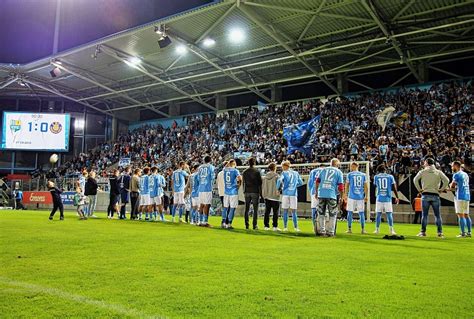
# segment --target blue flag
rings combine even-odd
[[[288,154],[292,154],[296,151],[299,151],[307,155],[311,154],[312,148],[317,142],[317,138],[316,134],[319,129],[320,123],[320,117],[319,115],[314,118],[308,121],[300,123],[285,127],[283,133],[283,137],[287,140],[288,146]]]

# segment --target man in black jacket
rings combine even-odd
[[[119,178],[120,196],[120,214],[119,219],[126,219],[126,206],[129,201],[130,195],[130,183],[131,179],[130,175],[131,169],[130,167],[127,167]]]
[[[258,215],[259,199],[261,194],[261,190],[262,180],[260,172],[255,168],[255,159],[250,157],[248,161],[249,167],[243,173],[243,181],[245,200],[245,221],[246,229],[249,229],[249,214],[250,204],[254,205],[253,206],[253,228],[254,230],[258,229],[257,222]]]
[[[92,213],[94,213],[96,206],[98,185],[96,179],[95,180],[96,175],[95,171],[91,171],[89,174],[88,178],[86,181],[84,188],[84,195],[88,197],[88,204],[87,215],[90,217],[97,217]]]
[[[118,208],[118,204],[120,199],[120,195],[119,178],[118,180],[119,175],[119,171],[120,170],[116,169],[113,171],[113,175],[109,178],[109,186],[110,184],[109,191],[110,191],[109,204],[107,211],[107,214],[109,219],[113,219],[114,215],[114,213],[118,213],[119,212]]]
[[[52,197],[53,203],[53,208],[50,214],[49,219],[49,220],[53,220],[53,217],[58,209],[59,209],[60,213],[60,220],[64,220],[64,209],[62,201],[61,196],[62,191],[56,187],[55,186],[54,182],[50,180],[47,184],[48,189],[50,192]]]

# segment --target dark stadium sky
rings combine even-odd
[[[195,0],[61,0],[61,13],[58,49],[62,51],[126,29],[146,23],[208,3],[213,1]],[[56,4],[58,0],[0,0],[0,63],[27,63],[51,55],[53,50]]]

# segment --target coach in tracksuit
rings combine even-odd
[[[51,194],[53,202],[53,208],[50,214],[49,219],[49,220],[53,220],[53,217],[58,209],[59,209],[60,213],[60,220],[64,220],[64,209],[62,201],[61,196],[62,191],[56,187],[53,181],[48,181],[47,186]]]
[[[126,219],[126,205],[128,204],[130,196],[130,184],[131,178],[130,176],[131,168],[129,167],[128,166],[119,178],[120,198],[120,205],[121,203],[119,219]]]

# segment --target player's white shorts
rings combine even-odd
[[[200,192],[199,195],[199,203],[203,205],[210,205],[212,201],[212,192]]]
[[[377,201],[376,203],[376,207],[375,211],[376,213],[379,212],[385,213],[388,212],[393,212],[393,209],[392,202],[381,202]]]
[[[319,201],[319,199],[316,199],[314,195],[311,195],[311,208],[314,209],[312,208],[317,208]]]
[[[174,192],[173,197],[173,203],[176,205],[184,205],[185,203],[184,196],[184,192]]]
[[[282,209],[291,209],[295,210],[297,209],[297,205],[298,199],[297,201],[297,196],[293,196],[283,195],[282,198]]]
[[[238,195],[224,195],[224,200],[223,198],[224,206],[224,207],[237,208],[238,204]]]
[[[347,211],[354,212],[363,212],[365,211],[364,204],[365,204],[363,198],[362,200],[358,200],[349,198],[347,200]]]
[[[456,214],[469,214],[469,204],[470,202],[466,200],[460,200],[454,199],[454,203],[455,209]]]
[[[140,206],[148,206],[152,204],[152,202],[149,194],[141,194],[140,197]]]
[[[192,197],[191,200],[192,207],[200,206],[199,196],[197,197]]]
[[[161,205],[163,204],[162,197],[163,196],[155,196],[157,197],[153,197],[153,204],[157,205]]]

